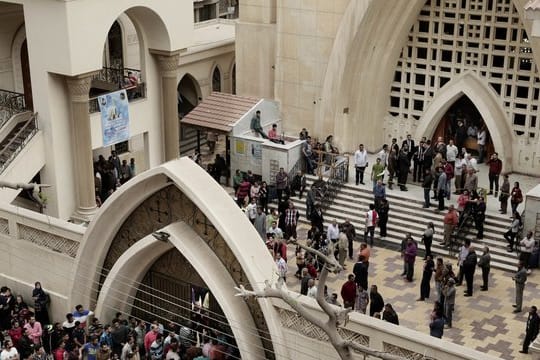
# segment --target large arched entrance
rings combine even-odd
[[[211,177],[187,157],[149,170],[131,180],[114,193],[89,226],[78,255],[74,271],[75,277],[70,299],[73,304],[95,302],[97,315],[107,318],[116,311],[131,313],[139,287],[134,285],[142,282],[155,262],[172,249],[180,251],[198,273],[215,297],[228,320],[242,356],[246,358],[269,358],[277,350],[269,340],[268,332],[272,338],[280,333],[275,311],[268,300],[244,301],[234,297],[234,287],[243,284],[259,290],[275,271],[273,262],[262,242],[252,241],[257,237],[255,231],[237,207],[234,202]],[[152,235],[157,231],[162,231],[168,234],[166,241],[161,241]]]
[[[449,82],[442,88],[436,94],[420,119],[414,135],[418,140],[422,137],[433,138],[440,121],[448,111],[462,96],[466,96],[474,105],[483,120],[490,135],[494,151],[498,152],[500,157],[503,161],[504,171],[512,171],[512,135],[504,108],[495,94],[478,76],[471,72],[468,72]]]
[[[495,151],[491,137],[486,124],[480,113],[472,101],[465,95],[463,95],[455,101],[441,118],[437,127],[432,137],[432,143],[436,143],[436,140],[441,136],[447,144],[451,138],[458,147],[462,147],[474,155],[478,154],[477,138],[476,135],[481,128],[486,129],[487,136],[486,141],[485,154],[491,154]],[[458,122],[462,122],[467,135],[465,139],[457,133]]]

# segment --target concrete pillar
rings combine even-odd
[[[164,143],[165,157],[165,161],[173,160],[178,158],[180,154],[179,152],[180,132],[178,112],[177,101],[177,72],[179,61],[180,51],[170,51],[151,50],[151,53],[156,57],[160,72],[161,78],[162,118],[162,127]]]
[[[73,156],[77,196],[77,208],[73,218],[84,221],[88,221],[97,210],[95,198],[95,187],[93,165],[93,158],[91,140],[91,132],[89,110],[89,93],[91,85],[91,76],[96,73],[92,72],[66,78],[71,106]]]

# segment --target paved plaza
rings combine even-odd
[[[456,305],[452,329],[445,329],[443,339],[505,359],[530,359],[532,355],[525,355],[518,352],[521,348],[529,305],[540,305],[537,301],[540,297],[540,278],[535,269],[529,277],[525,288],[523,313],[513,314],[514,284],[511,278],[513,274],[495,269],[490,270],[489,291],[481,292],[481,272],[479,268],[475,273],[473,297],[463,297],[464,285],[457,288]],[[386,303],[391,303],[398,314],[400,325],[425,333],[429,333],[429,321],[436,295],[432,278],[430,298],[425,301],[416,301],[419,297],[423,263],[422,256],[417,257],[414,281],[410,283],[401,277],[403,266],[402,260],[398,251],[380,247],[376,241],[371,253],[369,271],[369,285],[376,284]],[[330,293],[340,293],[341,286],[346,280],[354,265],[353,260],[346,260],[346,270],[337,275],[331,275],[328,285]],[[299,280],[293,276],[297,268],[295,262],[294,247],[289,246],[288,257],[289,275],[286,282],[290,289],[299,292],[300,287]],[[298,239],[305,239],[308,227],[302,226]],[[456,264],[456,259],[447,257],[444,260]],[[355,242],[355,252],[361,243]]]

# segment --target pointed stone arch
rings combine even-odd
[[[497,95],[486,83],[473,72],[466,72],[459,77],[454,79],[448,83],[438,91],[420,119],[416,129],[415,138],[419,139],[423,136],[430,138],[434,133],[438,123],[435,119],[440,120],[453,103],[463,95],[466,95],[474,104],[482,116],[491,136],[495,149],[499,154],[499,158],[503,159],[504,171],[508,172],[512,171],[512,131],[509,125],[506,112]]]
[[[262,241],[255,241],[258,237],[255,230],[227,193],[204,171],[188,158],[182,158],[152,169],[139,175],[122,186],[110,197],[90,224],[78,253],[73,270],[74,278],[70,299],[72,307],[79,303],[97,305],[97,316],[107,316],[109,309],[130,309],[134,289],[123,278],[127,275],[135,281],[140,281],[148,269],[162,253],[176,247],[199,273],[205,281],[231,323],[235,324],[233,331],[244,358],[266,358],[273,352],[285,354],[286,349],[269,341],[267,334],[274,340],[281,337],[279,317],[269,300],[244,301],[235,297],[230,286],[246,285],[260,290],[275,272],[275,265]],[[171,235],[170,242],[159,242],[152,237],[152,233],[159,230],[166,231]],[[259,333],[242,330],[238,325],[246,322],[246,328],[257,329]]]
[[[184,116],[196,106],[202,98],[202,93],[201,88],[199,83],[195,77],[189,73],[185,73],[180,79],[177,86],[178,95],[179,103],[182,98],[182,101],[186,102],[182,105],[180,102],[178,108],[179,112]]]
[[[211,68],[211,72],[209,77],[211,84],[211,91],[214,92],[214,91],[223,92],[224,79],[224,75],[219,64],[216,63],[215,62]],[[219,87],[217,82],[219,80]],[[218,79],[215,79],[216,76]]]
[[[13,39],[11,47],[11,54],[13,70],[14,88],[16,92],[20,93],[24,93],[23,74],[21,58],[21,52],[23,44],[26,40],[26,33],[25,26],[23,23],[17,30]]]

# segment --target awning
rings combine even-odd
[[[182,119],[181,123],[185,125],[190,125],[196,127],[215,130],[220,132],[229,133],[237,121],[256,105],[261,100],[259,99],[218,92],[213,92]]]

